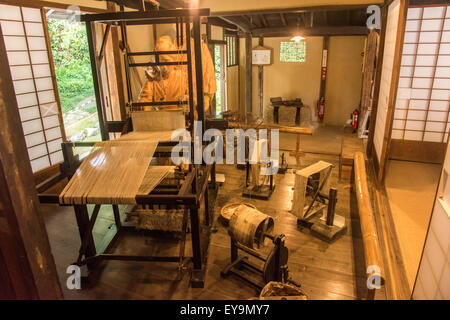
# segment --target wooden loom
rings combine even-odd
[[[139,25],[165,23],[170,20],[179,25],[184,24],[186,35],[190,35],[192,20],[194,35],[193,48],[191,48],[191,41],[187,41],[186,54],[187,61],[180,61],[188,67],[189,101],[144,102],[140,103],[128,102],[131,111],[144,106],[156,106],[172,104],[181,105],[189,105],[189,120],[192,125],[195,113],[198,120],[204,121],[204,108],[201,63],[201,54],[196,54],[194,58],[191,53],[193,49],[200,53],[200,16],[209,16],[209,10],[205,9],[193,10],[178,9],[143,12],[122,12],[82,15],[81,19],[86,24],[102,139],[107,140],[110,132],[128,133],[134,126],[134,131],[114,141],[104,141],[99,143],[85,142],[69,142],[63,143],[64,162],[61,166],[62,174],[37,187],[41,203],[56,203],[73,206],[80,234],[81,242],[78,258],[75,264],[88,267],[88,271],[92,271],[102,260],[178,262],[180,266],[192,260],[191,287],[203,287],[209,238],[210,220],[208,180],[211,175],[211,184],[215,187],[215,166],[200,165],[192,166],[180,172],[180,183],[174,184],[160,183],[169,172],[173,170],[173,166],[150,166],[153,157],[170,157],[170,152],[167,148],[177,143],[169,140],[173,130],[185,127],[184,113],[181,118],[176,115],[158,112],[160,118],[156,120],[155,113],[135,114],[125,121],[117,122],[105,121],[100,81],[92,29],[94,22],[105,23],[108,27],[114,22],[121,27],[125,43],[127,23]],[[113,249],[124,232],[136,228],[122,221],[118,207],[123,204],[137,204],[145,208],[157,205],[176,205],[184,208],[186,224],[190,218],[192,249],[192,257],[184,257],[184,238],[180,245],[180,254],[176,256],[157,256],[123,255],[114,254]],[[115,222],[99,245],[95,245],[92,231],[102,205],[112,205]],[[69,183],[59,195],[42,193],[50,182],[61,180],[61,176],[71,178]],[[152,51],[136,53],[126,52],[125,57],[135,54],[156,56],[156,62],[148,62],[144,66],[168,64],[158,59],[161,54],[172,54],[167,52]],[[94,146],[94,150],[81,162],[79,156],[75,156],[72,149],[76,146]],[[200,225],[200,205],[204,205],[204,227]],[[94,204],[91,216],[88,211],[88,204]],[[197,87],[191,86],[195,75]],[[134,65],[126,62],[126,70]],[[130,84],[127,73],[127,90]],[[194,103],[194,93],[196,97],[196,111]]]

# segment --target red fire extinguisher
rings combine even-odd
[[[325,101],[324,97],[321,97],[321,98],[318,105],[318,116],[320,120],[323,120],[324,116],[324,113]]]
[[[356,109],[355,109],[352,114],[351,116],[352,122],[352,126],[354,134],[356,132],[358,128],[359,116],[359,111]]]

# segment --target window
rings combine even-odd
[[[3,32],[3,37],[0,41],[4,41],[6,48],[18,106],[27,148],[33,172],[37,171],[58,163],[62,161],[61,143],[63,139],[63,135],[58,104],[52,79],[51,67],[44,28],[45,22],[40,9],[6,5],[0,5],[0,22]]]
[[[445,6],[437,7],[409,8],[408,10],[399,79],[392,133],[392,139],[409,140],[443,143],[447,143],[450,124],[450,110],[449,106],[450,94],[450,7]]]
[[[280,47],[280,61],[283,62],[305,62],[306,58],[306,43],[304,42],[296,43],[298,42],[281,42]]]
[[[238,65],[238,39],[236,34],[227,34],[226,33],[225,38],[227,45],[227,67],[229,67]]]

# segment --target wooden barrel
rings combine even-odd
[[[253,208],[243,205],[239,205],[236,209],[230,219],[229,224],[232,237],[241,244],[252,249],[264,247],[264,240],[266,239],[263,234],[272,232],[274,227],[274,222],[271,217]]]
[[[247,203],[238,202],[234,203],[230,203],[226,205],[221,209],[221,213],[220,216],[222,220],[223,221],[227,224],[228,224],[231,217],[234,213],[237,207],[241,206],[239,205],[244,205],[248,207],[250,207],[256,209],[256,208],[253,204]]]

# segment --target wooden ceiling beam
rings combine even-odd
[[[263,15],[265,14],[263,14],[259,15],[259,16],[265,28],[269,27],[268,21],[267,20],[265,16]]]
[[[279,14],[282,22],[283,26],[286,26],[284,27],[288,26],[286,18],[284,13],[281,13]]]
[[[211,16],[231,16],[254,15],[270,14],[289,13],[316,12],[329,11],[355,10],[366,10],[369,5],[373,4],[380,5],[384,1],[378,1],[374,0],[374,2],[370,4],[360,5],[339,5],[317,6],[287,8],[273,9],[253,10],[229,11],[221,11],[211,12]]]
[[[333,36],[368,35],[369,29],[365,26],[345,26],[341,27],[323,27],[307,28],[285,27],[260,28],[252,30],[252,37],[285,37],[294,35],[299,34],[306,36]]]
[[[207,20],[209,24],[222,27],[229,30],[236,30],[239,28],[234,24],[232,24],[226,21],[219,17],[207,17]]]
[[[250,33],[252,28],[242,16],[236,16],[226,17],[222,16],[221,19],[227,22],[236,26],[240,29],[246,33]]]

